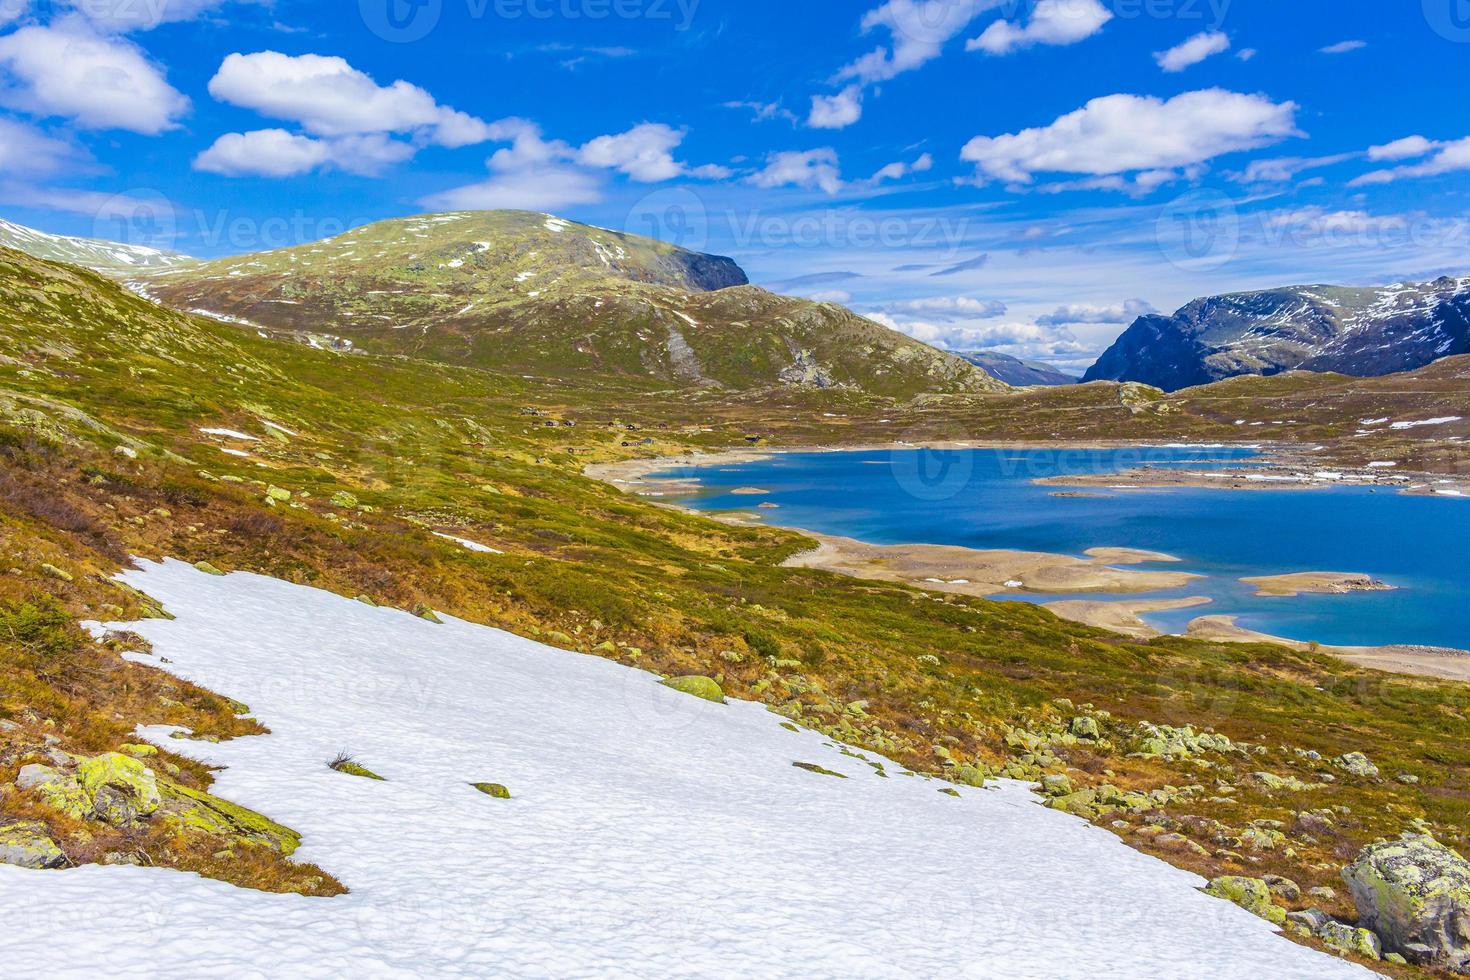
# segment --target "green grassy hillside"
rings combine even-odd
[[[651,389],[700,387],[736,391],[791,387],[839,388],[905,398],[927,393],[999,390],[1004,387],[980,370],[839,307],[780,297],[747,285],[744,273],[729,259],[690,252],[663,243],[529,212],[458,212],[380,222],[310,245],[196,265],[138,277],[140,286],[176,308],[198,310],[324,345],[398,354],[571,382],[632,384]]]

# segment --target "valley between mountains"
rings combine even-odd
[[[1234,302],[1229,318],[1276,324],[1247,360],[1198,315],[1147,329],[1184,337],[1165,377],[1146,373],[1137,331],[1106,380],[1016,386],[835,305],[779,296],[749,284],[734,262],[532,212],[454,212],[373,224],[321,243],[211,262],[0,227],[0,592],[0,864],[0,894],[43,911],[25,921],[20,970],[55,954],[36,922],[89,899],[110,917],[147,889],[182,901],[196,923],[244,922],[241,943],[283,970],[304,965],[270,940],[274,929],[314,922],[322,961],[364,969],[468,970],[498,963],[544,973],[579,924],[535,885],[597,896],[587,938],[632,970],[655,936],[626,923],[651,865],[719,915],[675,923],[673,945],[709,968],[851,975],[878,959],[930,973],[973,965],[1040,977],[1081,959],[1103,976],[1176,976],[1212,956],[1296,976],[1447,975],[1470,962],[1470,935],[1370,915],[1372,894],[1418,894],[1402,868],[1434,868],[1446,902],[1469,903],[1470,748],[1470,686],[1364,668],[1312,647],[1123,633],[1068,621],[1038,607],[800,566],[817,541],[778,527],[721,522],[638,498],[585,474],[588,467],[723,451],[960,443],[1059,444],[1253,443],[1270,451],[1252,472],[1315,482],[1327,471],[1392,490],[1456,491],[1470,461],[1470,358],[1455,342],[1460,283]],[[987,887],[1013,842],[1015,868],[1044,861],[1049,886],[1018,886],[1006,901],[1058,927],[1064,949],[1009,944]],[[382,958],[341,937],[347,917],[368,935],[415,923]],[[138,975],[147,965],[106,937],[76,947]],[[1348,365],[1370,319],[1398,353]],[[535,927],[517,933],[494,902],[511,888]],[[750,875],[754,840],[770,840],[781,873]],[[178,970],[193,926],[159,922]],[[462,883],[489,911],[430,901]],[[778,962],[763,961],[751,935],[769,926]],[[493,840],[504,829],[540,878]],[[933,820],[943,834],[884,830]]]

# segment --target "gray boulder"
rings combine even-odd
[[[1407,836],[1401,840],[1370,845],[1341,873],[1350,889],[1362,925],[1375,932],[1387,950],[1401,954],[1413,963],[1470,973],[1470,862],[1429,836]]]
[[[0,826],[0,864],[35,870],[55,868],[65,863],[64,854],[47,832],[43,824],[32,822],[21,822]]]

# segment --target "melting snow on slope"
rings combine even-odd
[[[650,674],[451,619],[440,625],[280,581],[246,574],[212,577],[172,560],[125,576],[179,617],[133,624],[174,672],[248,702],[273,734],[220,744],[168,742],[222,766],[215,791],[285,822],[306,835],[298,857],[332,870],[352,891],[333,900],[266,895],[164,869],[91,866],[55,873],[0,866],[6,973],[15,976],[157,976],[624,976],[1156,978],[1221,975],[1370,979],[1366,970],[1288,942],[1263,921],[1196,890],[1202,880],[1125,847],[1111,834],[1041,805],[1019,782],[943,795],[940,785],[883,762],[888,777],[814,733],[784,729],[780,718],[754,703],[713,704],[661,687]],[[376,782],[332,772],[326,763],[344,749],[390,781]],[[492,800],[466,783],[504,782],[514,798]],[[799,760],[845,774],[838,779],[796,768]]]
[[[433,532],[435,536],[458,544],[467,550],[478,553],[495,554],[504,554],[501,551],[471,540],[439,532]]]
[[[257,437],[234,430],[223,428],[201,428],[201,432],[205,434],[246,441],[259,441]]]

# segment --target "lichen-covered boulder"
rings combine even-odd
[[[75,776],[60,771],[52,767],[38,764],[31,764],[23,767],[18,773],[16,784],[20,789],[34,791],[44,804],[75,819],[85,819],[90,816],[90,802],[82,790]]]
[[[493,798],[500,799],[511,799],[511,794],[507,787],[501,784],[486,782],[478,782],[470,784],[473,788]]]
[[[120,753],[108,753],[81,761],[77,769],[77,782],[89,802],[92,813],[97,819],[115,826],[127,826],[149,816],[159,808],[160,798],[156,777],[153,772],[136,759]]]
[[[223,576],[226,574],[216,566],[210,562],[201,560],[195,563],[194,567],[199,571],[212,576]]]
[[[1361,924],[1374,931],[1388,950],[1399,953],[1416,964],[1470,972],[1470,861],[1428,836],[1412,836],[1368,846],[1342,873],[1358,911]]]
[[[182,831],[208,834],[230,838],[247,845],[267,847],[289,857],[299,846],[302,839],[298,833],[256,812],[210,794],[166,780],[160,784],[162,803],[159,816]]]
[[[723,690],[717,682],[709,677],[701,675],[689,675],[665,679],[661,683],[666,687],[716,703],[724,703],[724,697]]]
[[[1367,756],[1360,752],[1352,752],[1343,755],[1333,760],[1335,765],[1349,774],[1363,778],[1376,778],[1381,773],[1377,766],[1370,761]]]
[[[1222,876],[1212,880],[1205,890],[1206,894],[1227,900],[1253,914],[1279,926],[1284,925],[1287,919],[1286,910],[1272,902],[1269,886],[1263,880],[1237,876]]]
[[[1370,930],[1330,920],[1316,930],[1317,937],[1330,948],[1358,955],[1373,960],[1381,960],[1382,950],[1379,938]]]
[[[1100,728],[1096,719],[1088,716],[1077,716],[1072,718],[1069,724],[1069,733],[1078,738],[1084,740],[1095,741],[1101,738]]]
[[[20,822],[0,826],[0,864],[9,865],[34,870],[48,869],[58,867],[65,863],[65,856],[54,840],[48,834],[43,824],[32,822]]]

